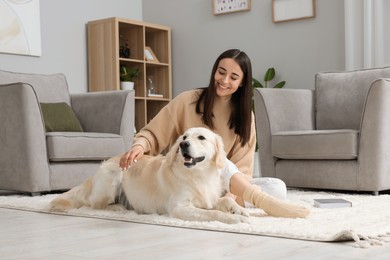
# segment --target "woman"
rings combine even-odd
[[[131,149],[122,156],[120,162],[120,167],[124,169],[131,165],[146,153],[156,155],[160,153],[177,139],[187,129],[193,127],[207,127],[222,137],[227,155],[226,165],[223,174],[225,178],[225,188],[236,197],[238,203],[244,206],[244,201],[250,203],[263,210],[270,215],[280,217],[306,217],[310,212],[305,208],[289,204],[282,200],[268,194],[261,189],[264,183],[260,182],[259,186],[251,183],[254,153],[256,142],[254,116],[252,112],[252,73],[250,58],[243,52],[236,49],[224,51],[217,59],[213,67],[208,87],[184,92],[177,96],[154,117],[136,136]],[[278,185],[279,194],[286,194],[285,184],[279,180],[270,185]]]

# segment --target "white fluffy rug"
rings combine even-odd
[[[390,195],[373,196],[368,194],[360,195],[292,190],[288,190],[288,201],[311,208],[311,215],[305,219],[293,219],[269,217],[260,209],[250,209],[251,213],[248,223],[230,225],[217,222],[203,222],[183,221],[166,216],[153,214],[149,215],[139,215],[132,211],[119,211],[93,210],[89,208],[84,208],[73,210],[66,215],[70,215],[124,221],[179,227],[259,235],[317,241],[338,241],[355,240],[355,246],[362,247],[368,247],[373,244],[380,245],[386,242],[390,242]],[[56,194],[34,197],[16,195],[0,196],[0,207],[46,213],[49,202],[58,195]],[[313,200],[317,198],[343,198],[352,202],[353,206],[349,208],[321,209],[313,207]]]

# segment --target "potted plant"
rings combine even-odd
[[[260,83],[260,81],[254,78],[252,78],[254,88],[267,88],[268,86],[268,82],[272,81],[274,78],[276,74],[276,72],[274,68],[268,68],[265,74],[263,79],[264,81],[264,85]],[[282,81],[273,86],[273,88],[283,88],[286,82],[287,81]]]
[[[120,35],[119,38],[120,42],[119,55],[120,58],[129,58],[131,54],[130,48],[128,46],[128,39]]]
[[[124,90],[129,90],[134,89],[134,82],[139,75],[139,68],[135,67],[131,68],[131,70],[128,66],[124,65],[121,65],[120,68],[120,79],[121,89]]]

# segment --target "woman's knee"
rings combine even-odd
[[[280,179],[276,178],[265,177],[263,178],[255,178],[251,180],[251,183],[256,185],[260,187],[261,190],[270,195],[283,200],[286,199],[287,193],[287,188],[285,183]]]

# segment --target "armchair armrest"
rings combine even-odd
[[[390,175],[389,171],[390,167],[390,103],[390,79],[377,79],[372,84],[368,92],[363,111],[361,123],[358,162],[358,178],[357,183],[358,189],[362,189],[363,185],[367,189],[368,186],[372,186],[372,191],[375,191],[384,189],[388,186],[381,186],[390,182]]]
[[[37,192],[50,190],[49,177],[49,170],[46,145],[44,124],[37,96],[32,86],[24,83],[12,83],[14,84],[0,85],[0,163],[1,167],[0,176],[0,189],[15,190],[30,192]]]
[[[131,145],[132,140],[134,133],[134,121],[135,123],[134,114],[134,90],[129,91],[115,91],[93,92],[78,94],[71,94],[71,106],[83,127],[86,132],[96,132],[117,134],[123,136],[125,141],[125,149],[128,149]]]
[[[314,102],[314,90],[296,89],[264,89],[256,88],[254,91],[254,104],[256,123],[257,140],[259,148],[259,153],[261,164],[261,171],[263,176],[275,177],[274,159],[272,155],[271,138],[273,133],[281,131],[311,130],[315,129]]]

